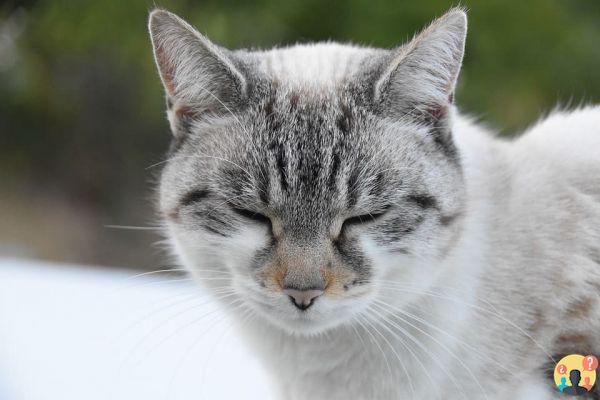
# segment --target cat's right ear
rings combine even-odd
[[[410,114],[426,116],[427,119],[442,117],[453,101],[454,91],[460,70],[464,52],[467,27],[467,17],[463,9],[457,8],[451,10],[435,21],[407,44],[391,52],[391,57],[384,66],[383,73],[376,82],[374,90],[374,98],[376,103],[391,116]]]
[[[208,115],[217,115],[227,113],[243,102],[247,95],[247,80],[237,66],[229,51],[214,44],[183,20],[174,14],[164,10],[156,9],[150,13],[148,27],[153,47],[154,55],[160,76],[166,92],[169,120],[173,134],[177,136],[183,135],[190,122]]]

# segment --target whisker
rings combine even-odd
[[[401,317],[396,314],[392,313],[394,317],[415,329],[432,340],[436,343],[443,349],[462,366],[473,379],[477,384],[482,392],[484,397],[488,400],[487,394],[485,390],[481,384],[479,380],[474,374],[470,368],[453,352],[445,345],[438,340],[433,336],[429,334],[425,331],[419,328],[415,325],[409,322],[405,319]],[[387,309],[380,305],[374,305],[385,311]],[[389,305],[388,307],[388,313],[389,311]]]
[[[199,317],[193,320],[181,327],[180,327],[167,336],[162,338],[155,346],[155,349],[159,347],[166,342],[175,336],[182,330],[201,322],[204,318],[217,312],[224,312],[220,306],[216,306],[214,309],[203,314]],[[222,300],[226,298],[237,294],[233,291],[232,293],[220,297],[219,300]],[[235,299],[229,304],[234,304],[234,302],[239,302],[243,299]],[[146,357],[141,360],[139,360],[137,364],[143,361]],[[147,356],[150,352],[145,355]]]
[[[363,328],[367,333],[370,336],[371,340],[376,346],[379,350],[379,351],[382,356],[385,363],[391,380],[393,381],[393,374],[389,362],[385,353],[376,339],[365,324],[365,323],[361,321],[363,318],[362,319],[360,315],[356,315],[356,320],[359,324],[359,326]]]
[[[413,397],[415,396],[415,389],[410,375],[400,356],[397,352],[395,348],[389,341],[375,326],[370,323],[369,324],[384,340],[390,348],[401,366],[406,376],[410,386]],[[374,311],[370,308],[369,306],[369,310]]]
[[[121,334],[116,336],[117,339],[132,329],[158,313],[169,309],[175,306],[186,303],[207,298],[216,294],[227,293],[231,290],[228,286],[221,286],[223,287],[216,288],[210,293],[206,293],[200,296],[198,293],[188,294],[180,294],[174,297],[178,299],[167,304],[154,309],[144,315],[126,327]],[[174,299],[170,296],[170,300]]]
[[[493,311],[498,312],[497,308],[491,303],[483,298],[475,296],[470,292],[463,289],[450,286],[440,285],[435,284],[432,288],[452,291],[459,292],[454,294],[461,294],[471,296],[476,300],[483,303],[491,308]],[[402,282],[390,280],[374,280],[377,282],[384,284],[392,285],[400,287],[414,288],[414,286]],[[423,290],[432,293],[437,293],[432,290]],[[442,294],[447,295],[449,294],[443,293],[439,293]]]
[[[199,317],[180,327],[173,331],[167,336],[162,338],[158,343],[154,345],[154,348],[146,353],[144,357],[136,362],[135,365],[138,365],[146,359],[148,355],[164,344],[166,342],[178,334],[182,331],[204,320],[205,318],[218,312],[222,312],[217,317],[219,321],[225,318],[225,314],[222,313],[223,311],[221,307],[215,307],[214,309],[203,314]],[[243,299],[234,299],[230,304],[234,304],[243,301]],[[214,325],[215,324],[210,324],[208,329]],[[222,296],[221,299],[225,298],[229,296]],[[230,294],[234,295],[235,293]]]
[[[206,358],[203,366],[201,375],[200,382],[204,382],[206,379],[207,365],[209,365],[211,357],[213,357],[216,349],[218,345],[222,343],[222,341],[226,334],[230,334],[231,330],[235,325],[235,321],[231,318],[230,323],[223,334],[219,337],[218,341],[215,345],[211,346],[210,352]],[[243,309],[248,312],[243,316],[241,321],[239,327],[242,328],[248,324],[256,315],[254,311],[243,302],[242,302],[233,308],[228,311],[235,312],[240,309]]]
[[[169,382],[167,393],[172,393],[176,378],[184,364],[192,354],[194,350],[208,332],[215,326],[223,321],[227,320],[227,318],[223,317],[216,323],[209,325],[207,329],[203,330],[188,348],[184,355],[175,368]],[[202,373],[201,374],[200,381],[201,385],[205,380],[206,366],[210,358],[218,345],[230,330],[233,324],[230,319],[230,324],[224,330],[223,334],[218,336],[217,342],[211,348],[210,352],[205,361]],[[236,310],[246,305],[242,302],[234,307],[233,310]],[[243,318],[245,319],[252,314],[248,314]],[[234,303],[231,301],[230,305]]]
[[[169,322],[186,313],[192,310],[203,306],[207,304],[212,304],[216,300],[220,300],[231,296],[235,294],[232,288],[229,290],[224,290],[218,293],[220,295],[212,299],[193,305],[182,310],[164,320],[160,323],[156,325],[143,336],[130,350],[124,360],[122,366],[124,366],[125,362],[134,354],[135,354],[140,347],[157,331],[163,326]],[[202,318],[210,313],[204,313],[201,318]],[[162,340],[160,344],[165,343]],[[167,339],[171,337],[169,336]]]
[[[366,344],[363,339],[362,337],[352,322],[349,325],[357,336],[363,347],[365,349],[367,348]],[[353,317],[353,321],[356,321],[356,319],[357,318]]]
[[[375,300],[375,301],[392,308],[396,311],[401,313],[412,319],[441,333],[445,335],[455,341],[459,344],[466,348],[481,359],[491,362],[500,368],[507,373],[515,377],[514,372],[507,368],[501,363],[492,358],[491,357],[481,353],[479,350],[453,335],[433,324],[424,319],[419,317],[400,308],[384,302],[380,300]]]
[[[387,368],[390,376],[390,378],[393,382],[394,376],[388,359],[385,353],[379,343],[375,339],[374,335],[368,330],[367,331],[371,336],[375,342],[376,345],[379,349],[386,363]],[[385,339],[386,339],[368,320],[367,318],[363,317],[362,319],[364,323],[371,327],[379,336]],[[386,340],[389,347],[393,349],[394,348],[390,345],[389,341]],[[413,389],[411,385],[411,389],[414,397],[414,387]]]
[[[164,227],[160,227],[160,226],[155,227],[147,226],[149,227],[143,226],[119,225],[103,225],[104,228],[111,229],[135,230],[145,230],[156,231],[160,231],[164,230]]]
[[[439,367],[449,378],[453,384],[463,395],[463,397],[468,398],[466,394],[462,388],[458,383],[456,379],[438,359],[434,354],[430,351],[413,335],[405,329],[401,327],[393,321],[386,321],[393,327],[395,328],[408,339],[421,349],[421,351],[435,362]]]
[[[421,294],[429,296],[456,302],[471,308],[475,310],[487,313],[500,319],[504,322],[508,324],[512,327],[517,330],[526,337],[533,343],[541,350],[545,353],[545,354],[552,362],[556,363],[556,361],[550,353],[539,343],[530,335],[517,325],[500,314],[473,304],[468,303],[458,299],[443,295],[436,294],[418,290],[413,290],[390,285],[387,289],[399,291],[403,291],[409,293]]]
[[[372,320],[381,326],[398,340],[401,344],[410,354],[420,366],[422,368],[429,380],[430,383],[434,381],[430,375],[429,372],[420,359],[415,353],[411,347],[397,334],[390,329],[385,323],[391,323],[385,319],[381,314],[377,313],[377,311],[369,307],[369,310],[377,314],[382,319],[380,320],[374,319]],[[439,389],[436,385],[436,390],[439,399]]]
[[[205,272],[219,274],[232,276],[234,275],[230,272],[225,270],[211,269],[191,269],[190,272]]]
[[[130,284],[118,289],[119,291],[122,290],[137,289],[147,287],[158,286],[169,283],[184,282],[189,282],[194,280],[194,278],[189,276],[184,278],[174,278],[154,281],[145,282],[141,282]]]
[[[126,277],[127,280],[134,279],[140,277],[147,276],[160,273],[166,273],[181,272],[185,272],[189,271],[185,268],[175,268],[177,269],[171,268],[167,268],[169,269],[163,269],[146,272],[141,273]]]

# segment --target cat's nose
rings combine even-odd
[[[316,298],[323,294],[323,290],[319,289],[300,290],[292,288],[287,288],[282,291],[291,298],[290,299],[295,306],[301,310],[305,310],[312,306]]]

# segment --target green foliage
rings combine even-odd
[[[598,43],[600,31],[600,2],[592,0],[542,0],[512,1],[488,0],[484,1],[466,1],[461,4],[469,9],[470,25],[467,54],[458,102],[468,111],[486,115],[499,125],[509,128],[520,127],[529,122],[541,111],[557,103],[572,100],[596,100],[600,93],[600,50]],[[191,1],[177,0],[156,3],[182,15],[215,41],[230,47],[267,47],[304,41],[330,40],[351,41],[375,46],[392,47],[408,39],[435,16],[439,15],[457,2],[438,0],[403,1],[368,0],[243,1]],[[144,95],[160,96],[146,33],[146,13],[155,6],[152,2],[114,0],[92,1],[47,1],[37,2],[27,8],[26,30],[20,42],[29,84],[21,95],[39,98],[38,90],[50,90],[41,101],[60,102],[59,94],[51,92],[56,63],[68,64],[74,58],[87,59],[89,63],[104,64],[106,68],[122,68],[130,71],[138,80]],[[153,116],[161,114],[151,107],[159,104],[144,97],[139,99],[143,109]],[[4,10],[5,17],[11,10]]]

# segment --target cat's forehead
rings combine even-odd
[[[265,93],[261,94],[254,117],[258,119],[264,119],[268,129],[280,134],[303,129],[307,135],[314,135],[321,133],[330,136],[336,134],[333,124],[341,118],[352,119],[359,111],[353,98],[347,95],[344,90],[337,88],[318,88],[289,85],[273,79],[269,84],[269,88]],[[343,129],[343,133],[347,133],[347,129]],[[311,129],[307,133],[306,129]]]
[[[337,43],[318,43],[314,44],[306,44],[274,49],[266,51],[253,52],[254,67],[264,75],[272,79],[283,83],[293,88],[309,88],[323,90],[340,85],[350,79],[359,71],[364,70],[364,66],[385,55],[388,51],[351,45],[344,45]]]
[[[243,158],[257,171],[254,178],[267,196],[263,199],[266,204],[279,206],[299,218],[309,217],[315,220],[322,220],[335,210],[351,208],[367,201],[372,202],[386,191],[384,183],[389,180],[390,170],[389,158],[381,151],[382,125],[377,117],[355,101],[351,93],[343,87],[317,91],[310,88],[288,85],[273,81],[252,112],[254,142],[251,149],[245,152]]]
[[[372,138],[378,131],[377,119],[369,111],[359,104],[348,89],[342,86],[325,90],[318,90],[314,88],[289,85],[274,80],[270,82],[269,90],[262,94],[250,117],[254,124],[254,133],[266,151],[272,152],[276,149],[282,149],[302,165],[321,162],[332,157],[342,157],[342,161],[350,161],[347,157],[356,157],[368,148],[376,145]]]

